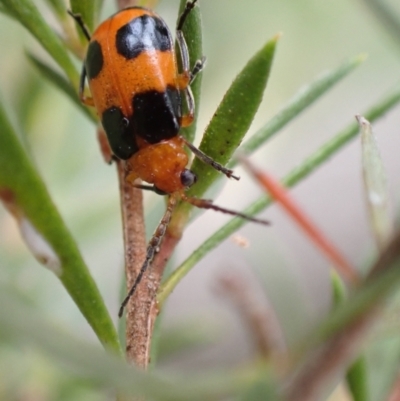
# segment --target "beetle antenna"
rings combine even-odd
[[[272,224],[267,220],[255,218],[251,216],[235,211],[218,206],[213,204],[211,200],[201,199],[187,196],[183,193],[181,194],[182,200],[187,202],[196,207],[204,209],[210,209],[235,216],[253,222],[260,224],[267,225]]]
[[[156,255],[159,251],[159,248],[164,237],[167,228],[172,216],[172,213],[176,205],[177,201],[176,196],[170,196],[168,201],[167,208],[162,218],[151,239],[147,248],[145,260],[134,282],[125,298],[122,302],[119,311],[118,316],[122,317],[125,308],[136,289],[140,283],[144,274]]]
[[[82,32],[88,41],[90,41],[91,37],[91,36],[87,27],[83,20],[81,15],[79,14],[75,14],[70,10],[68,9],[67,11],[69,15],[73,18],[80,28]]]
[[[235,178],[233,179],[238,180],[241,178],[235,175],[234,176],[234,171],[225,167],[219,163],[214,160],[199,149],[189,142],[182,136],[181,137],[182,139],[196,157],[206,164],[210,165],[212,167],[216,170],[222,173],[229,178]]]

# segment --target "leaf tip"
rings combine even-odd
[[[360,114],[356,114],[355,117],[357,121],[361,128],[362,127],[366,127],[370,126],[370,124],[368,120]]]

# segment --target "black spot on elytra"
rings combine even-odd
[[[172,39],[169,30],[164,21],[156,17],[147,15],[143,15],[134,19],[119,29],[116,35],[116,46],[118,53],[125,57],[127,59],[132,59],[140,55],[143,51],[150,50],[168,51],[172,49]]]
[[[102,117],[102,123],[108,139],[111,148],[113,152],[118,158],[126,160],[132,156],[138,150],[134,135],[129,121],[123,114],[120,108],[113,106],[103,112]]]
[[[181,117],[181,97],[180,93],[177,89],[168,87],[165,92],[160,92],[153,90],[137,94],[132,98],[133,114],[130,122],[136,135],[141,137],[151,144],[157,143],[162,140],[169,139],[177,135],[180,129]]]
[[[102,69],[104,61],[103,57],[102,50],[100,43],[96,41],[92,41],[89,45],[86,57],[85,66],[86,64],[86,70],[89,80],[95,78],[99,74]]]

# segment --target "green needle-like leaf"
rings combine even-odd
[[[88,118],[97,124],[97,118],[93,112],[87,107],[83,105],[78,96],[76,92],[65,78],[50,66],[40,60],[35,56],[33,54],[27,53],[27,57],[42,75],[49,81],[69,97]]]
[[[189,14],[182,29],[188,47],[191,69],[197,60],[200,60],[203,55],[202,34],[202,27],[200,7],[196,6]],[[195,105],[195,120],[190,126],[182,129],[181,132],[189,142],[192,142],[195,136],[197,121],[197,116],[199,111],[202,73],[200,72],[191,86],[191,89],[194,97]],[[187,2],[187,0],[180,0],[179,16],[182,12]]]
[[[225,225],[204,242],[194,253],[181,264],[161,286],[158,295],[158,300],[161,304],[172,291],[178,283],[201,259],[238,229],[247,222],[242,219],[234,218]],[[352,123],[345,129],[334,137],[300,164],[298,167],[293,170],[284,178],[283,183],[286,187],[291,187],[295,185],[310,174],[341,149],[358,134],[358,127],[356,123]],[[368,120],[373,121],[379,118],[389,110],[400,102],[400,87],[387,96],[364,114]],[[263,210],[273,202],[269,196],[263,196],[246,208],[243,212],[249,215],[255,215]]]
[[[22,233],[25,233],[25,239],[31,250],[55,272],[95,332],[101,342],[106,346],[120,352],[119,344],[113,324],[96,285],[88,270],[76,245],[51,199],[46,187],[25,151],[8,119],[2,103],[0,100],[0,195],[19,222]],[[27,240],[26,234],[30,235],[30,241]]]
[[[78,84],[79,80],[79,75],[69,56],[68,52],[58,36],[53,31],[43,18],[34,4],[31,0],[0,0],[0,4],[3,4],[26,29],[35,37],[64,71],[75,88]]]
[[[200,149],[214,160],[223,165],[228,162],[246,134],[261,103],[270,72],[277,42],[280,36],[276,36],[257,52],[238,75],[224,96],[206,130],[200,145]],[[220,174],[217,170],[195,158],[191,169],[197,174],[198,181],[188,193],[193,196],[202,196],[206,190],[216,179]]]
[[[218,107],[206,130],[199,149],[215,161],[223,165],[227,163],[241,142],[252,122],[262,99],[271,68],[277,42],[278,34],[253,56],[236,78],[226,93],[222,101]],[[210,166],[195,158],[191,168],[198,178],[197,182],[188,192],[188,196],[201,197],[210,185],[216,180],[220,173]],[[187,222],[192,206],[184,201],[175,210],[169,229],[173,232],[182,232],[183,228]]]
[[[303,112],[306,108],[310,106],[336,84],[350,73],[366,59],[366,55],[359,55],[346,61],[337,68],[322,74],[308,85],[298,91],[281,110],[266,124],[260,129],[247,141],[240,147],[240,151],[248,154],[258,149],[268,140],[278,132],[288,123]],[[237,160],[232,160],[229,165],[233,166],[237,164]]]

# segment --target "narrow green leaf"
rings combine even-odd
[[[89,32],[93,32],[94,29],[98,23],[98,21],[103,0],[71,0],[70,3],[72,12],[76,14],[80,14],[85,24],[88,28]]]
[[[360,126],[361,134],[362,156],[362,160],[364,184],[366,199],[369,210],[371,227],[375,237],[378,248],[382,250],[393,231],[393,221],[389,204],[389,194],[385,170],[371,125],[363,116],[356,116],[357,120]]]
[[[0,0],[0,4],[3,4],[6,8],[10,10],[17,20],[35,37],[64,71],[73,85],[77,87],[79,80],[79,75],[74,65],[71,60],[66,48],[63,44],[60,39],[45,21],[34,4],[31,0]]]
[[[242,219],[234,218],[211,236],[169,276],[167,280],[161,285],[158,296],[159,303],[162,304],[183,277],[207,254],[247,222]],[[298,167],[291,171],[283,180],[283,184],[288,187],[292,187],[309,175],[352,140],[358,134],[358,127],[356,123],[352,123],[346,128],[335,136],[301,163]],[[400,102],[400,88],[399,86],[364,114],[371,122],[379,118]],[[262,196],[242,212],[251,216],[260,212],[273,203],[269,196]]]
[[[240,147],[240,151],[248,154],[256,150],[283,128],[288,123],[303,112],[306,108],[310,106],[330,89],[351,72],[366,59],[366,55],[359,55],[346,61],[337,68],[322,74],[305,87],[300,89],[278,113],[266,124],[260,129],[247,141]],[[229,165],[233,166],[237,164],[237,160],[232,160]]]
[[[101,342],[106,346],[112,348],[116,351],[120,351],[117,336],[111,319],[95,283],[92,278],[72,237],[62,220],[43,182],[33,164],[29,159],[8,119],[1,101],[0,102],[0,194],[4,200],[6,199],[20,224],[21,232],[25,234],[25,240],[34,250],[35,256],[44,258],[43,262],[55,272],[91,326]],[[26,241],[28,233],[31,241]]]
[[[277,42],[280,36],[276,36],[257,52],[238,75],[224,96],[206,130],[200,145],[200,149],[215,161],[224,165],[228,162],[239,145],[250,126],[261,102],[270,72]],[[216,170],[195,158],[191,169],[197,174],[198,181],[188,193],[192,196],[201,196],[220,174]]]
[[[202,25],[200,7],[196,6],[190,13],[187,18],[183,27],[183,33],[188,46],[190,63],[192,69],[197,60],[200,60],[203,55],[202,30]],[[190,126],[182,129],[181,132],[189,142],[193,142],[196,131],[197,119],[200,103],[200,97],[202,77],[202,73],[200,72],[191,86],[191,89],[194,97],[195,105],[195,120]],[[187,0],[180,0],[179,16],[184,9]]]
[[[89,119],[96,123],[98,120],[94,113],[91,112],[89,108],[83,105],[78,96],[76,92],[72,87],[70,83],[60,74],[51,67],[40,60],[35,56],[28,52],[27,57],[42,75],[60,90],[68,96]]]

